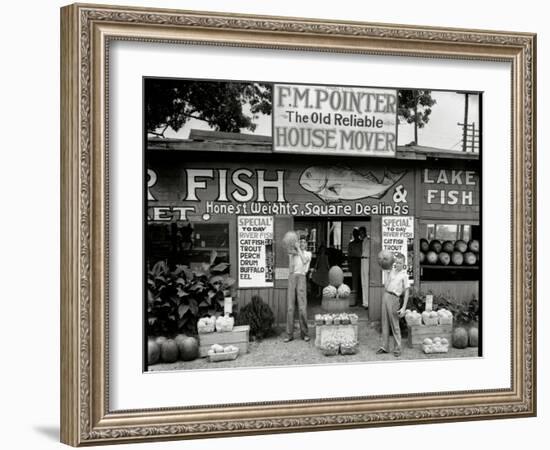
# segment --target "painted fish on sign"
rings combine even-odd
[[[313,193],[325,202],[332,202],[344,200],[356,200],[369,197],[376,198],[380,198],[396,183],[403,177],[406,171],[396,172],[391,172],[386,170],[370,171],[362,174],[350,168],[334,166],[311,166],[304,170],[300,178],[300,185],[306,190]]]

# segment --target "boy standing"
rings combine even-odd
[[[406,307],[408,302],[409,288],[408,274],[404,267],[405,258],[403,254],[397,253],[394,268],[387,273],[385,285],[385,290],[382,300],[382,316],[381,320],[382,328],[382,344],[380,348],[377,352],[379,354],[389,352],[389,337],[390,327],[394,340],[395,344],[393,352],[396,357],[401,356],[401,336],[399,323],[399,319],[405,315]],[[404,295],[403,307],[399,308],[400,295]]]
[[[307,342],[309,341],[307,319],[307,291],[306,278],[312,257],[312,253],[307,250],[307,242],[304,236],[301,236],[299,240],[296,244],[296,254],[289,254],[289,274],[287,296],[287,318],[286,329],[287,335],[283,342],[289,342],[293,340],[295,303],[298,302],[298,310],[300,329],[302,339]]]

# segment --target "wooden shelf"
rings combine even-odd
[[[447,265],[448,266],[440,265],[429,265],[423,264],[419,267],[421,267],[421,269],[443,269],[452,270],[456,269],[460,270],[465,269],[479,269],[478,265],[461,266]]]

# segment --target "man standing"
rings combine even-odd
[[[362,305],[364,309],[367,309],[369,305],[369,271],[370,267],[369,263],[370,251],[370,239],[364,226],[359,227],[359,234],[362,241],[361,269],[361,276],[362,298]]]
[[[294,320],[295,304],[297,301],[301,338],[307,342],[310,340],[308,333],[307,316],[307,291],[306,278],[312,257],[312,253],[306,250],[307,246],[307,242],[304,236],[301,236],[299,240],[296,244],[296,254],[289,254],[289,274],[287,296],[287,318],[286,329],[287,335],[283,342],[289,342],[293,340],[294,336]]]
[[[362,243],[359,237],[360,235],[358,228],[353,228],[352,235],[353,239],[348,246],[348,262],[352,277],[352,289],[355,295],[355,304],[349,306],[356,306],[360,304],[362,296],[361,291],[361,265]]]

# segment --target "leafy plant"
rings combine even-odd
[[[185,265],[177,265],[175,269],[171,271],[165,261],[158,261],[148,272],[147,334],[171,336],[180,333],[197,334],[197,319],[206,316],[211,316],[223,310],[224,296],[231,296],[231,287],[236,281],[228,276],[229,264],[223,263],[213,265],[216,255],[214,253],[210,259],[210,264],[205,263],[200,271],[194,271]]]
[[[273,312],[267,303],[265,303],[261,297],[256,295],[257,296],[253,296],[250,303],[241,308],[236,320],[237,325],[250,325],[250,338],[262,339],[274,334],[273,323],[274,325],[274,316]]]

